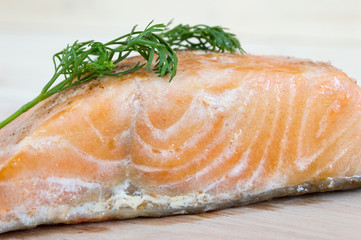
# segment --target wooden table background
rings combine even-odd
[[[51,58],[53,53],[63,49],[67,43],[72,43],[76,40],[84,41],[91,39],[106,41],[129,31],[133,25],[138,24],[142,28],[153,19],[157,22],[168,22],[171,18],[176,23],[220,25],[227,27],[238,36],[244,48],[248,53],[270,55],[285,55],[330,62],[357,80],[361,80],[361,1],[357,0],[253,0],[246,1],[228,0],[217,1],[205,0],[198,1],[190,0],[173,1],[165,0],[141,1],[93,0],[60,0],[56,1],[38,0],[0,0],[0,119],[3,119],[37,94],[53,73]],[[0,239],[201,239],[361,239],[361,190],[313,195],[295,198],[286,198],[239,208],[220,211],[199,215],[169,217],[158,219],[139,219],[67,226],[53,226],[41,227],[31,230],[0,235]]]

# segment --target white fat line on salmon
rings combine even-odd
[[[229,144],[225,150],[220,154],[222,155],[217,156],[210,165],[208,165],[204,166],[201,170],[185,179],[167,184],[162,185],[161,187],[164,188],[174,188],[178,185],[181,185],[185,183],[189,183],[191,180],[200,178],[206,174],[211,170],[215,168],[220,164],[224,162],[225,160],[226,159],[230,157],[235,153],[238,146],[235,142],[234,144]],[[191,163],[186,164],[186,167],[182,166],[182,168],[186,168],[188,165],[192,164],[196,164],[196,162],[194,162],[198,159],[193,159]],[[224,139],[222,139],[218,138],[220,142]],[[208,189],[207,185],[206,187],[205,185],[204,189]],[[225,136],[226,138],[226,134],[222,134]]]
[[[303,112],[302,116],[301,125],[299,129],[297,140],[296,157],[296,159],[301,159],[304,148],[303,150],[303,145],[304,133],[307,131],[306,128],[307,121],[310,114],[311,109],[310,108],[318,96],[317,94],[307,93],[309,94],[306,101],[305,105],[303,107]]]
[[[310,156],[306,157],[307,156],[301,156],[297,158],[295,163],[299,170],[303,171],[322,154],[331,146],[348,130],[355,124],[359,121],[360,114],[358,113],[359,114],[354,114],[353,117],[349,118],[344,128],[331,136],[327,142],[323,141],[321,146],[320,147],[315,153]]]
[[[178,121],[168,128],[164,129],[159,129],[154,127],[149,118],[147,111],[148,110],[143,107],[142,106],[137,115],[137,120],[135,120],[135,126],[137,126],[139,121],[144,124],[150,129],[149,134],[154,138],[160,140],[158,141],[167,142],[171,141],[171,138],[177,137],[186,127],[202,126],[209,116],[207,116],[207,111],[201,103],[202,99],[194,97],[193,101],[197,101],[198,103],[192,103],[186,111]],[[197,114],[197,116],[194,116],[195,111]]]
[[[173,154],[174,156],[175,157],[181,155],[184,149],[190,148],[196,145],[197,145],[197,141],[198,141],[212,130],[212,122],[211,124],[209,119],[208,124],[204,124],[202,128],[198,131],[200,133],[194,134],[192,138],[187,140],[183,145],[184,146],[179,147],[179,150],[177,154]],[[235,113],[230,119],[226,119],[223,124],[223,128],[228,129],[225,126],[229,126],[228,128],[229,128],[237,122],[241,120],[243,118],[239,117],[244,113],[244,107],[242,106],[238,108],[238,112]],[[148,155],[146,156],[152,155],[157,158],[159,158],[159,154],[154,154],[153,151],[153,147],[150,145],[146,143],[137,135],[136,138],[139,142],[140,146],[143,148],[138,151],[142,151],[144,150],[148,151],[143,153]],[[163,150],[159,150],[162,154],[163,155],[168,152],[172,150],[172,147],[171,149]],[[252,97],[246,97],[248,98],[244,100],[244,104],[246,104],[247,105],[251,98]],[[211,144],[208,146],[210,146],[215,144]],[[238,132],[235,134],[239,134]],[[218,139],[217,142],[219,142]],[[209,147],[206,148],[209,149]]]
[[[201,138],[211,131],[211,124],[205,124],[213,121],[214,120],[205,118],[197,133],[192,135],[191,138],[189,138],[184,142],[182,146],[175,146],[170,139],[162,140],[164,139],[158,139],[156,140],[161,140],[163,142],[168,143],[169,147],[168,149],[163,149],[157,148],[155,149],[162,153],[161,155],[166,156],[164,157],[169,156],[170,152],[168,151],[173,150],[176,148],[182,149],[187,147],[194,146],[199,140]],[[150,154],[154,154],[153,150],[154,148],[155,147],[150,144],[152,143],[145,142],[141,135],[135,132],[134,134],[133,132],[134,141],[138,142],[144,149],[146,151]],[[180,131],[177,131],[177,133],[170,137],[174,138],[178,136]],[[155,131],[154,129],[150,131]],[[157,156],[158,158],[158,154],[156,154]]]
[[[238,178],[240,177],[242,172],[247,168],[249,163],[252,160],[249,156],[252,150],[252,148],[255,144],[262,129],[262,127],[257,127],[256,133],[253,136],[253,138],[245,152],[241,154],[241,158],[238,160],[236,165],[226,173],[225,172],[224,176],[229,176],[229,179],[226,180],[228,181],[231,179]],[[254,110],[252,113],[251,117],[248,118],[248,122],[247,126],[252,123],[251,121],[256,114],[256,109],[259,110],[257,113],[264,113],[269,105],[268,98],[266,98],[266,102],[263,104],[261,104],[263,109],[259,108],[253,108]],[[227,179],[223,177],[218,181],[217,180],[216,184],[212,183],[210,185],[206,187],[207,191],[212,191],[210,190],[215,189]],[[265,122],[266,116],[266,114],[262,114],[262,118],[259,125],[263,127]],[[239,146],[235,146],[237,147],[234,151],[235,154],[237,148]],[[239,143],[237,144],[241,144],[243,143]],[[248,179],[247,182],[249,182]]]
[[[29,199],[29,201],[35,201],[41,199],[46,202],[55,202],[64,195],[68,195],[69,201],[78,197],[78,195],[86,194],[95,190],[98,190],[100,194],[105,186],[98,183],[92,182],[83,181],[79,179],[71,178],[51,177],[44,179],[34,177],[29,179],[23,180],[26,184],[31,182],[35,189],[39,189],[39,194],[35,195],[33,199]],[[46,188],[55,190],[50,192]]]
[[[338,148],[341,149],[342,149],[333,159],[332,161],[327,164],[326,164],[324,168],[319,170],[314,174],[313,178],[315,178],[326,171],[332,169],[334,166],[338,161],[339,160],[349,152],[349,150],[353,148],[355,146],[351,146],[351,145],[346,143],[341,147]]]
[[[192,138],[188,139],[183,145],[179,147],[179,151],[175,153],[174,152],[172,153],[173,148],[167,149],[165,150],[161,149],[157,149],[159,153],[154,153],[154,148],[149,144],[144,141],[139,135],[140,134],[135,134],[135,140],[139,142],[139,145],[143,148],[137,151],[142,151],[142,154],[145,154],[147,156],[153,156],[154,158],[165,157],[175,157],[175,158],[183,153],[183,150],[191,147],[195,145],[196,145],[197,141],[210,132],[212,123],[211,125],[209,118],[207,121],[209,123],[204,122],[203,127],[199,130],[197,134],[193,134]],[[237,116],[241,115],[244,111],[244,106],[246,106],[249,102],[251,98],[252,94],[248,94],[245,99],[242,99],[242,103],[238,108]],[[236,117],[232,117],[232,120],[226,120],[227,122],[223,124],[231,126],[232,122],[235,122],[239,119],[233,119]],[[234,97],[232,93],[231,97],[233,100],[233,102],[239,102],[234,99]],[[154,170],[154,168],[149,168],[150,171]],[[175,170],[178,168],[172,168]],[[153,129],[153,131],[155,130],[157,129]]]
[[[181,130],[183,126],[192,127],[199,124],[199,122],[204,123],[204,120],[209,118],[210,116],[214,117],[219,113],[223,113],[230,109],[234,106],[242,106],[243,103],[247,103],[249,99],[253,94],[252,90],[246,94],[243,93],[240,88],[229,90],[221,94],[212,94],[208,93],[203,90],[198,93],[193,97],[192,101],[187,109],[183,114],[181,118],[173,125],[166,129],[159,129],[154,127],[151,122],[148,115],[147,110],[143,108],[138,114],[143,115],[138,118],[143,121],[150,130],[153,137],[165,142],[169,140],[170,137],[177,136]]]
[[[323,116],[318,125],[319,125],[319,129],[316,134],[316,137],[320,137],[321,135],[326,129],[329,123],[329,121],[327,121],[330,117],[330,115],[334,112],[339,112],[341,107],[341,103],[338,98],[330,104],[329,105],[327,109],[325,114]],[[343,85],[341,84],[340,80],[336,77],[334,77],[332,81],[332,82],[334,85],[332,86],[337,86],[336,93],[334,94],[340,94],[338,93],[341,89],[341,92],[345,91],[345,89]],[[326,85],[326,88],[330,88],[329,86],[327,87]],[[331,91],[336,91],[334,90],[328,90]],[[347,97],[348,98],[349,98],[348,94]]]
[[[222,128],[220,131],[221,135],[219,136],[215,136],[213,141],[205,147],[205,151],[201,153],[199,153],[190,161],[185,164],[176,167],[162,168],[158,168],[150,167],[143,165],[135,165],[136,168],[140,170],[148,172],[148,171],[152,172],[153,171],[161,171],[168,170],[170,173],[185,169],[192,165],[196,164],[201,160],[207,158],[207,154],[209,153],[223,142],[225,138],[229,135],[229,131],[228,133],[227,130],[232,131],[231,127],[232,123],[236,125],[238,119],[239,122],[241,118],[239,117],[242,112],[237,112],[239,113],[232,116],[232,117],[228,119],[223,122]],[[201,132],[203,136],[207,134],[212,128],[211,129],[212,124],[206,124],[205,126],[209,127],[209,131],[199,131]],[[190,143],[192,144],[187,144],[184,149],[190,148],[194,146],[196,143]],[[180,151],[176,154],[180,156],[185,152]],[[155,159],[158,161],[157,157]],[[226,126],[228,126],[228,130],[227,128]]]
[[[207,105],[207,110],[212,112],[213,115],[216,115],[220,113],[225,113],[234,108],[238,108],[238,111],[244,110],[245,106],[249,103],[250,99],[254,96],[254,91],[251,89],[244,89],[239,87],[229,90],[227,90],[221,93],[214,93],[212,94],[204,91],[200,92],[203,93],[203,104]]]
[[[228,159],[238,152],[236,151],[242,143],[239,141],[235,143],[228,146],[230,147],[219,156],[217,158],[212,164],[198,172],[195,175],[188,178],[183,182],[188,182],[193,179],[196,179],[207,174],[208,170],[216,168],[220,164]],[[246,169],[250,160],[249,155],[251,151],[252,146],[256,143],[256,140],[261,132],[261,128],[257,128],[256,133],[254,137],[250,143],[246,152],[242,153],[242,157],[238,160],[236,166],[223,175],[233,177],[239,177],[242,171]],[[209,186],[204,187],[209,191],[217,186],[222,183],[225,178],[219,181],[215,184],[211,182]],[[263,113],[268,106],[268,98],[265,103],[266,104],[262,104],[263,109],[259,112]],[[260,125],[263,127],[266,117],[264,113],[261,120]],[[252,118],[254,113],[256,112],[252,112],[252,117],[248,118],[248,122],[251,123]]]
[[[327,109],[326,112],[321,119],[318,124],[319,128],[316,134],[317,139],[318,138],[320,137],[322,133],[324,133],[328,126],[330,121],[329,120],[329,119],[333,118],[329,116],[334,112],[338,112],[340,110],[341,104],[339,100],[336,100],[332,102]]]
[[[104,139],[104,137],[95,126],[93,122],[90,119],[88,115],[89,114],[87,114],[83,116],[83,120],[90,126],[91,130],[95,132],[95,133],[101,141],[102,142],[104,142],[105,137]]]
[[[213,93],[209,93],[213,90],[210,89],[218,89],[221,85],[223,89],[224,88],[226,84],[232,80],[232,73],[234,73],[234,70],[228,68],[223,70],[221,75],[219,72],[220,71],[210,68],[206,70],[199,70],[198,72],[199,76],[201,79],[196,81],[202,81],[206,82],[206,87],[203,91],[207,92],[207,93],[211,94]],[[240,84],[233,87],[234,88],[229,88],[229,86],[226,87],[226,90],[218,94],[224,94],[224,92],[233,90],[234,89],[240,88],[240,85],[244,82],[240,81],[237,83]],[[214,95],[218,95],[216,92]],[[210,92],[207,91],[208,88]]]
[[[171,144],[170,148],[166,149],[162,149],[156,148],[156,154],[154,151],[155,148],[151,145],[147,143],[137,134],[133,134],[133,140],[135,145],[140,147],[134,150],[137,151],[137,155],[139,155],[142,157],[150,157],[151,160],[145,161],[144,164],[148,164],[153,162],[153,159],[155,163],[160,162],[167,162],[171,159],[175,159],[183,153],[185,149],[189,149],[192,148],[200,142],[205,136],[211,132],[213,124],[204,124],[200,130],[189,139],[186,140],[182,146],[174,146],[174,144]],[[141,167],[143,171],[142,166],[147,167],[147,165],[143,165],[137,164],[136,167]],[[161,168],[158,170],[162,170]]]
[[[141,112],[143,116],[139,119],[145,120],[146,125],[150,128],[152,133],[155,132],[154,137],[164,141],[168,141],[169,135],[175,135],[180,131],[177,129],[182,129],[181,126],[186,126],[193,125],[187,122],[197,120],[197,122],[209,118],[209,114],[213,116],[218,113],[222,113],[231,108],[239,102],[246,102],[252,93],[248,93],[248,95],[244,96],[239,89],[233,89],[225,92],[221,94],[210,94],[202,90],[194,96],[188,108],[179,120],[174,124],[170,127],[166,129],[158,129],[153,126],[150,121],[146,110],[145,109]],[[197,113],[196,117],[194,113]],[[238,99],[241,97],[243,99]]]
[[[249,158],[250,149],[246,149],[248,150],[240,156],[242,156],[241,158],[234,167],[225,174],[219,179],[211,183],[203,189],[206,193],[215,189],[219,186],[225,181],[229,179],[226,179],[226,176],[229,176],[231,178],[240,176],[240,173],[244,171],[248,165],[250,159]]]
[[[361,162],[358,156],[360,156],[361,152],[361,151],[357,145],[359,151],[355,153],[355,152],[352,154],[349,160],[347,165],[347,169],[345,169],[341,174],[340,172],[340,176],[350,175],[350,169],[360,169]],[[361,174],[361,172],[357,172],[359,173],[351,173],[352,174],[358,175]],[[356,168],[354,166],[355,163],[359,166]],[[360,138],[359,136],[358,138]]]
[[[223,182],[225,178],[225,176],[231,176],[229,177],[239,176],[239,173],[244,170],[247,166],[248,165],[248,161],[247,160],[250,152],[250,148],[248,148],[246,152],[242,154],[242,156],[241,158],[234,167],[230,170],[220,179],[219,183]],[[252,108],[250,113],[247,119],[247,121],[244,125],[248,127],[256,112],[256,108]],[[215,184],[211,184],[207,187],[207,191],[211,189],[215,186],[218,185],[218,182],[213,183]],[[241,144],[243,143],[238,140],[239,136],[237,134],[236,137],[235,142]],[[233,140],[232,143],[233,145]],[[237,147],[238,148],[239,144]]]
[[[244,127],[245,124],[248,125],[250,124],[257,109],[253,108],[252,107],[252,111],[250,115],[247,119],[247,123],[241,125],[242,117],[238,117],[243,113],[243,108],[239,111],[230,118],[225,121],[222,128],[226,128],[227,125],[229,131],[234,131],[234,129],[230,127],[239,126]],[[223,152],[223,153],[214,160],[221,164],[221,159],[226,158],[235,154],[236,150],[239,146],[240,143],[238,139],[239,135],[243,133],[242,128],[240,128],[239,131],[234,134],[234,138],[228,146]],[[211,143],[206,149],[207,154],[215,147],[217,147],[217,143],[222,143],[223,139],[228,136],[228,131],[220,131],[222,134],[214,139],[217,139]],[[195,158],[190,162],[186,164],[179,167],[174,167],[168,171],[175,172],[186,168],[190,165],[195,164],[200,160],[205,157],[207,157],[203,154]],[[161,187],[173,187],[175,186],[191,180],[198,177],[198,172],[195,176],[191,176],[184,180],[179,181],[164,185]],[[147,170],[152,171],[163,170],[165,169],[156,169],[152,167],[148,168],[147,167],[143,168],[138,166],[139,170]],[[206,166],[200,171],[208,171],[208,168],[211,168],[215,165],[213,161],[212,165]]]
[[[295,98],[296,96],[296,89],[295,78],[296,77],[292,76],[289,81],[289,93],[291,96],[289,97],[289,101],[287,107],[287,118],[283,134],[281,138],[281,142],[278,160],[277,167],[275,173],[280,173],[280,170],[283,166],[285,160],[285,156],[289,141],[289,134],[292,121],[294,119],[291,117],[296,115],[294,113],[296,108],[294,106],[293,108]]]
[[[256,170],[254,170],[253,175],[250,179],[250,181],[251,185],[252,185],[264,170],[264,166],[266,161],[273,161],[272,157],[267,158],[271,144],[275,138],[277,133],[276,132],[278,122],[279,124],[280,108],[280,101],[276,101],[276,112],[275,116],[272,117],[272,126],[270,131],[270,135],[266,144],[263,154]],[[275,96],[279,97],[280,93],[281,92],[276,92]]]
[[[72,102],[70,108],[67,110],[70,112],[80,107],[85,106],[83,105],[82,104],[84,100],[84,98],[80,98],[82,99],[77,99],[73,101],[75,102]]]
[[[123,159],[112,160],[97,158],[83,151],[76,147],[60,135],[55,135],[57,136],[41,137],[34,138],[30,137],[25,138],[22,142],[23,146],[29,146],[30,148],[29,150],[35,153],[40,152],[48,152],[47,147],[54,146],[54,145],[58,148],[63,149],[67,149],[73,152],[78,155],[83,159],[87,161],[95,163],[101,167],[118,166],[129,163],[129,156]],[[52,151],[54,152],[54,148]]]

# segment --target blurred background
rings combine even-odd
[[[175,24],[181,23],[194,25],[200,23],[227,27],[238,36],[244,49],[249,53],[267,55],[286,55],[311,59],[317,61],[327,61],[346,72],[350,76],[361,81],[361,0],[247,0],[227,0],[217,1],[203,0],[199,1],[191,0],[174,1],[164,0],[147,0],[130,1],[108,0],[97,1],[93,0],[0,0],[0,118],[4,118],[36,95],[53,74],[53,68],[51,58],[53,54],[76,40],[84,41],[92,39],[100,41],[107,41],[120,35],[128,33],[134,24],[139,24],[140,29],[146,26],[153,18],[156,23],[166,23],[173,18]]]

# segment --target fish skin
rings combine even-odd
[[[106,77],[85,83],[56,94],[40,103],[0,130],[0,232],[29,228],[42,224],[69,223],[129,218],[141,216],[160,216],[193,213],[238,206],[271,199],[277,197],[298,195],[308,193],[350,189],[361,186],[361,153],[358,147],[361,140],[361,92],[356,83],[344,73],[328,64],[284,57],[273,57],[194,51],[180,51],[177,76],[169,83],[167,77],[160,77],[143,69],[120,78],[116,77]],[[138,56],[126,60],[119,68],[125,68],[142,60]]]

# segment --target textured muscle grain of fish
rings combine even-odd
[[[177,76],[169,83],[167,77],[160,77],[143,69],[121,77],[106,77],[79,85],[56,94],[40,103],[0,130],[0,232],[34,227],[41,224],[70,223],[130,218],[141,216],[155,217],[178,214],[196,213],[248,204],[283,196],[290,196],[308,193],[348,189],[361,186],[361,91],[355,82],[344,73],[328,64],[283,57],[273,57],[193,51],[182,51],[178,53],[179,62]],[[142,59],[137,56],[126,60],[119,68],[132,66]]]

